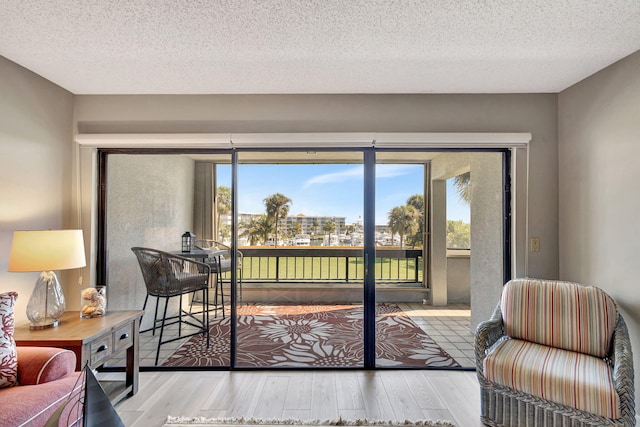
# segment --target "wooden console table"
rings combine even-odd
[[[140,319],[145,311],[108,311],[106,315],[93,318],[80,318],[80,311],[65,312],[61,318],[59,327],[37,330],[30,330],[28,324],[16,327],[14,336],[17,346],[59,347],[74,351],[77,361],[76,370],[81,370],[87,362],[92,369],[98,368],[116,356],[126,351],[125,381],[101,381],[102,386],[114,405],[125,397],[134,395],[138,389],[139,357],[139,329]]]

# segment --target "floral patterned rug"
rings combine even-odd
[[[248,305],[238,307],[236,367],[363,367],[363,307],[359,305]],[[376,304],[376,365],[389,367],[460,367],[455,360],[421,329],[395,304]],[[230,340],[230,315],[225,320],[219,316],[210,322],[210,347],[206,347],[206,340],[200,335],[193,336],[165,361],[162,366],[229,366]]]

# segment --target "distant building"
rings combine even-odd
[[[334,216],[307,216],[303,214],[299,214],[294,216],[289,216],[285,219],[279,221],[279,228],[285,230],[289,228],[296,221],[300,226],[300,234],[314,235],[319,234],[324,234],[323,228],[326,223],[332,222],[336,225],[334,233],[344,233],[346,230],[346,217]],[[262,213],[239,213],[238,218],[239,224],[248,222],[253,218],[265,215]],[[221,225],[231,225],[231,215],[221,215]]]
[[[327,223],[332,221],[335,225],[335,234],[345,234],[347,230],[347,225],[354,225],[356,230],[361,230],[362,224],[361,222],[353,224],[346,224],[346,217],[338,216],[309,216],[302,214],[298,214],[294,216],[289,216],[285,219],[279,222],[279,229],[286,230],[290,228],[295,221],[300,225],[300,234],[312,236],[315,235],[324,235],[323,227]],[[249,222],[252,218],[259,217],[265,213],[238,213],[238,220],[239,224],[245,223]],[[376,224],[375,229],[376,233],[388,233],[388,224]],[[221,226],[231,226],[231,215],[221,215]]]
[[[344,233],[346,229],[346,217],[330,216],[307,216],[303,214],[299,214],[295,216],[289,216],[280,222],[280,225],[288,228],[295,222],[300,225],[301,234],[313,235],[320,234],[324,234],[323,228],[326,223],[331,222],[335,223],[335,233]]]

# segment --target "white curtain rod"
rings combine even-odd
[[[392,148],[508,148],[525,147],[531,141],[532,133],[348,133],[328,133],[246,133],[232,134],[228,133],[196,134],[75,134],[75,141],[82,146],[101,148],[263,148],[361,148],[365,147]]]

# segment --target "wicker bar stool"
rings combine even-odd
[[[210,265],[155,249],[140,247],[130,248],[136,256],[140,267],[147,291],[143,307],[145,311],[150,296],[155,297],[156,301],[154,319],[151,327],[140,332],[152,331],[153,335],[158,327],[160,331],[155,360],[156,365],[158,364],[161,345],[198,334],[206,335],[207,349],[210,343],[209,330],[209,314],[208,310],[203,310],[201,320],[192,313],[183,309],[183,296],[203,291],[204,304],[208,304],[208,291],[210,272]],[[178,323],[178,337],[163,340],[165,327]],[[175,297],[179,298],[179,306],[177,314],[168,315],[169,300]],[[183,335],[182,330],[183,323],[197,329],[193,332]],[[162,316],[158,317],[159,300],[165,300]]]

